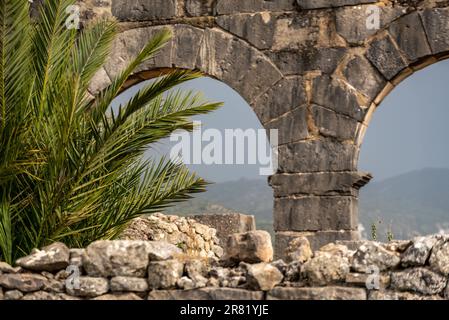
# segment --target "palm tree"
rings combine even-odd
[[[191,116],[207,113],[219,107],[218,103],[210,103],[190,92],[172,92],[175,86],[200,76],[198,72],[178,70],[157,79],[140,90],[131,100],[112,112],[110,106],[138,65],[155,55],[170,38],[169,31],[162,32],[146,45],[125,69],[114,79],[110,85],[93,99],[87,90],[92,78],[105,62],[117,30],[115,21],[102,20],[84,27],[82,31],[65,28],[66,9],[74,0],[49,0],[42,3],[36,17],[29,18],[29,2],[22,0],[2,0],[0,6],[0,258],[9,262],[30,252],[32,248],[40,247],[54,241],[61,241],[72,247],[81,247],[97,239],[112,239],[120,233],[130,220],[140,215],[156,212],[176,202],[189,199],[193,193],[205,191],[206,182],[192,173],[181,163],[168,160],[145,159],[143,155],[150,145],[169,136],[175,129],[193,130]]]

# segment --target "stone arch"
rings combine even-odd
[[[97,74],[90,88],[92,94],[97,93],[108,85],[110,81],[151,38],[163,29],[168,29],[172,32],[173,38],[156,56],[138,67],[135,74],[125,84],[124,90],[138,83],[161,75],[175,69],[199,70],[207,76],[214,78],[227,84],[243,97],[249,105],[253,106],[258,97],[270,89],[273,85],[281,79],[282,75],[276,66],[261,52],[240,39],[217,28],[203,28],[182,24],[144,27],[125,30],[118,35],[112,46],[112,52],[105,65]],[[254,109],[260,120],[265,116]]]
[[[247,1],[233,0],[204,1],[200,0],[153,0],[137,1],[114,0],[107,6],[95,7],[90,0],[85,0],[87,16],[110,15],[117,17],[122,30],[109,63],[98,74],[91,88],[93,93],[104,87],[123,62],[158,29],[165,27],[172,29],[175,38],[158,57],[142,66],[130,85],[154,76],[154,70],[162,71],[166,68],[196,68],[232,87],[251,105],[266,129],[279,129],[279,171],[269,179],[275,198],[274,213],[277,255],[281,257],[284,248],[293,237],[306,236],[314,248],[336,240],[352,240],[358,238],[358,191],[371,177],[367,174],[358,172],[357,165],[360,146],[371,115],[386,95],[404,78],[427,65],[448,57],[449,47],[449,6],[445,1],[435,0],[410,1],[406,0],[312,0]],[[379,29],[367,29],[367,11],[372,4],[378,7],[381,16]]]
[[[427,66],[449,57],[449,8],[436,8],[432,7],[412,8],[398,12],[396,7],[382,9],[389,19],[381,29],[372,34],[351,30],[340,30],[340,36],[346,36],[345,40],[355,46],[348,49],[331,73],[321,72],[306,80],[306,90],[308,94],[307,106],[309,110],[308,139],[288,143],[281,147],[280,170],[271,180],[277,198],[275,202],[275,223],[278,251],[282,250],[293,237],[306,236],[316,248],[330,241],[358,239],[358,192],[371,178],[369,173],[358,172],[357,166],[361,145],[372,115],[385,97],[401,82],[409,76]],[[351,12],[357,18],[357,9],[347,7],[334,10],[337,16],[343,12]]]

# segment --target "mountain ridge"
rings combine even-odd
[[[442,230],[449,230],[449,168],[423,168],[378,181],[374,180],[361,189],[359,203],[359,220],[365,230],[365,236],[369,238],[371,234],[371,226],[375,224],[379,240],[384,240],[389,231],[398,239],[405,239],[420,234],[436,233]],[[272,218],[273,196],[272,190],[265,179],[249,179],[243,178],[239,180],[224,182],[211,185],[206,193],[200,194],[196,198],[168,210],[169,213],[180,214],[219,213],[234,211],[255,215],[259,228],[272,231]]]

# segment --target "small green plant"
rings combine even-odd
[[[184,242],[180,242],[175,245],[180,249],[184,251],[187,249],[186,243]]]
[[[371,237],[373,241],[377,241],[377,222],[376,224],[375,222],[371,224]]]
[[[382,222],[381,219],[378,219],[378,220],[372,223],[371,226],[371,237],[373,241],[377,241],[378,239],[378,224],[379,226]]]
[[[386,235],[388,242],[390,242],[394,240],[394,233],[393,233],[391,224],[390,224],[388,229]]]

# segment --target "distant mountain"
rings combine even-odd
[[[371,224],[380,220],[379,228],[380,234],[384,235],[390,227],[396,239],[408,238],[414,235],[435,233],[445,229],[449,229],[449,169],[428,168],[407,173],[378,182],[374,181],[362,189],[360,195],[359,214],[361,222],[370,234]]]
[[[359,212],[360,222],[365,230],[365,234],[369,239],[371,235],[371,225],[375,225],[378,239],[384,240],[388,231],[391,231],[396,239],[406,239],[418,234],[426,234],[435,233],[444,229],[449,231],[449,169],[425,169],[404,174],[378,182],[374,181],[370,183],[360,191]],[[168,210],[169,213],[180,214],[219,213],[234,211],[255,215],[259,228],[272,231],[272,190],[265,179],[251,180],[243,179],[237,181],[214,184],[209,187],[206,193],[198,195],[189,202],[180,204]]]

